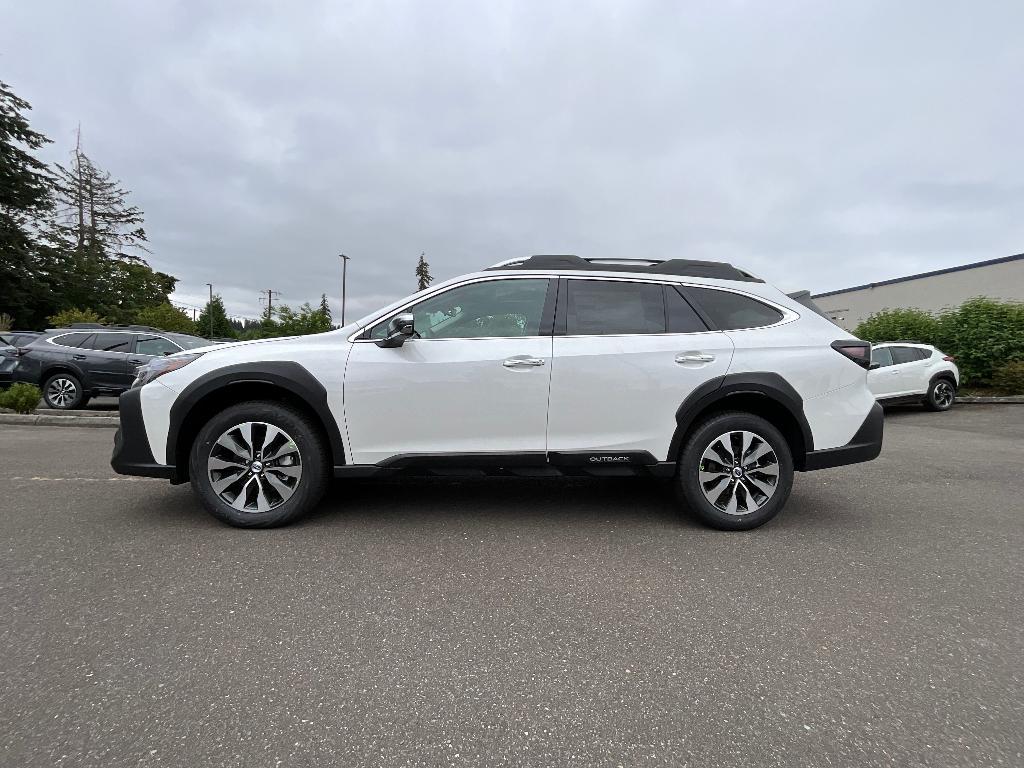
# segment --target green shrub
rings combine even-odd
[[[926,343],[935,344],[939,336],[939,320],[931,313],[917,309],[886,309],[870,316],[856,327],[854,334],[860,338],[874,343],[898,340],[912,340]]]
[[[869,317],[853,331],[858,337],[874,342],[902,340],[912,340],[934,345],[946,353],[955,356],[964,384],[983,385],[992,383],[995,371],[1010,361],[1024,358],[1024,304],[997,301],[980,297],[969,300],[956,309],[948,310],[936,315],[917,309],[884,310]]]
[[[68,327],[75,323],[102,323],[106,321],[98,313],[87,309],[85,310],[74,308],[63,310],[47,318],[47,322],[49,326],[55,328]]]
[[[995,371],[1009,361],[1024,358],[1024,304],[997,301],[983,298],[974,298],[964,303],[956,310],[944,313],[939,319],[939,333],[937,346],[947,353],[955,356],[963,378],[971,384],[990,384]]]
[[[5,391],[0,391],[0,407],[10,408],[16,412],[24,414],[31,413],[40,402],[42,395],[41,390],[36,386],[25,383],[16,383]]]
[[[1024,359],[1009,362],[997,369],[994,373],[992,379],[993,385],[998,389],[1008,394],[1015,394],[1024,395]]]

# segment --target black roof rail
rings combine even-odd
[[[727,263],[721,262],[681,259],[657,260],[651,259],[603,258],[583,258],[573,255],[534,255],[518,263],[490,267],[489,270],[571,270],[663,274],[751,282],[763,282],[763,281]]]
[[[116,324],[84,323],[75,323],[65,326],[60,326],[61,329],[92,330],[109,330],[134,331],[167,332],[150,326],[133,324]]]

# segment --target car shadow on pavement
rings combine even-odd
[[[410,477],[384,480],[347,480],[334,482],[322,502],[306,521],[319,524],[332,518],[345,519],[472,519],[483,518],[511,521],[531,521],[614,519],[618,521],[696,524],[678,513],[669,482],[650,478],[521,478],[499,477],[459,478]]]
[[[348,479],[334,481],[318,507],[289,527],[400,523],[417,523],[488,520],[496,522],[547,525],[555,522],[569,525],[600,521],[636,527],[693,529],[713,533],[682,509],[671,481],[647,478],[445,478],[411,477],[385,480]],[[825,488],[799,481],[783,512],[760,531],[812,526],[818,532],[854,529],[862,525],[856,501],[838,489]],[[227,528],[207,513],[188,485],[165,488],[149,499],[147,518],[166,525],[221,529]]]

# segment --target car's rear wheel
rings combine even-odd
[[[950,409],[955,403],[956,391],[954,384],[949,380],[945,378],[941,378],[932,383],[925,398],[925,405],[929,410],[936,411],[945,411]]]
[[[679,460],[678,477],[679,488],[689,511],[708,526],[724,530],[744,530],[758,527],[773,518],[784,506],[791,491],[793,479],[793,462],[789,445],[778,429],[765,419],[746,412],[725,412],[707,419],[694,429],[686,442]]]
[[[324,494],[330,477],[329,453],[319,429],[307,416],[288,406],[273,402],[255,401],[236,405],[214,416],[200,431],[191,449],[189,470],[192,486],[209,512],[224,522],[237,527],[272,527],[287,524],[312,509]]]
[[[43,398],[49,408],[66,410],[80,408],[87,401],[81,381],[71,373],[59,372],[48,377],[43,386]]]

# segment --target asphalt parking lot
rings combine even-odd
[[[663,484],[640,480],[404,480],[336,483],[319,512],[289,529],[249,532],[226,528],[202,512],[187,487],[115,476],[108,467],[112,430],[0,426],[0,649],[0,766],[620,765],[765,766],[1020,766],[1024,752],[1024,406],[975,406],[937,415],[913,409],[889,412],[884,453],[873,463],[798,476],[789,508],[769,526],[749,533],[719,533],[679,517]]]

